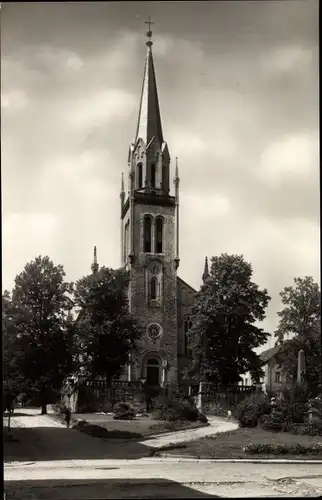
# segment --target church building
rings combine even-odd
[[[123,173],[122,178],[120,198],[121,245],[122,265],[130,272],[129,305],[132,316],[143,328],[140,353],[134,356],[120,380],[135,381],[145,379],[148,386],[163,385],[167,383],[178,383],[183,370],[191,357],[186,335],[191,325],[191,311],[197,291],[177,275],[180,260],[179,253],[179,166],[176,158],[174,173],[174,195],[171,194],[170,152],[163,133],[152,50],[152,31],[148,30],[146,44],[147,48],[143,81],[137,126],[134,141],[129,147],[127,185],[125,190]],[[207,261],[203,278],[208,272]]]

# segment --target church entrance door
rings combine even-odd
[[[149,386],[156,386],[160,385],[160,364],[158,360],[159,359],[152,358],[147,360],[146,367],[146,384]]]

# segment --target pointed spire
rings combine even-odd
[[[147,51],[144,75],[140,104],[140,108],[136,134],[135,143],[139,137],[148,145],[151,140],[155,138],[160,146],[163,142],[163,137],[160,112],[153,59],[152,52],[152,32],[150,28],[151,22],[149,17],[149,21],[145,22],[150,26],[147,35],[148,39],[146,43],[147,47]]]
[[[179,177],[179,170],[178,161],[178,157],[176,157],[175,175],[174,182],[176,188],[179,187],[180,178]]]
[[[91,269],[94,275],[95,274],[98,272],[99,267],[97,259],[97,250],[95,245],[94,247],[94,259],[92,264]]]
[[[121,187],[120,196],[121,200],[124,200],[125,195],[124,184],[124,175],[122,172],[121,183]]]
[[[204,271],[202,277],[203,282],[205,283],[205,282],[209,276],[208,259],[209,258],[205,257],[205,262]]]

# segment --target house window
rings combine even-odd
[[[155,300],[157,299],[157,290],[158,284],[157,279],[156,277],[152,277],[150,283],[150,299]]]
[[[155,164],[151,164],[151,187],[154,188],[156,187],[156,168]]]
[[[163,219],[160,217],[158,217],[155,222],[155,253],[163,253]]]
[[[188,333],[192,326],[191,316],[186,316],[184,320],[184,346],[185,356],[190,357],[192,356],[192,351],[189,347],[189,337]]]
[[[275,372],[275,383],[281,383],[281,372],[277,372],[279,371]]]
[[[137,166],[137,189],[141,189],[143,186],[143,168],[142,163],[139,163]]]
[[[144,215],[143,234],[143,249],[144,253],[148,253],[151,252],[151,246],[152,248],[151,242],[152,240],[151,236],[152,230],[152,220],[151,216],[147,215],[145,217]]]

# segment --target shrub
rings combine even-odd
[[[277,406],[283,413],[285,421],[288,421],[294,423],[304,423],[307,416],[308,409],[309,393],[306,388],[298,384],[295,384],[290,387],[285,386],[282,390],[282,398],[278,401]]]
[[[62,403],[55,403],[57,404],[53,404],[52,407],[55,413],[60,414],[64,414],[66,410],[66,406]]]
[[[296,435],[321,436],[322,436],[322,426],[318,425],[302,424],[290,424],[287,428],[287,432],[289,432]]]
[[[98,411],[99,411],[97,402],[91,401],[85,403],[77,406],[77,413],[94,413]]]
[[[270,411],[270,403],[268,398],[263,394],[252,394],[239,403],[237,407],[237,416],[239,423],[240,427],[253,427],[257,426],[259,421],[260,417],[267,414],[268,415]]]
[[[276,410],[271,412],[269,415],[265,415],[264,418],[262,425],[261,424],[262,429],[272,431],[278,432],[282,430],[285,423],[284,416],[283,412],[277,409]]]
[[[121,403],[117,403],[114,407],[114,414],[113,419],[124,420],[131,420],[135,418],[135,411],[133,407],[129,404],[125,402],[119,402]]]
[[[123,431],[114,429],[110,431],[104,427],[86,422],[87,421],[80,421],[73,427],[80,431],[93,437],[97,437],[105,439],[120,439],[143,438],[142,434],[128,431]]]
[[[306,446],[298,444],[287,445],[285,444],[270,444],[254,443],[246,446],[243,450],[245,453],[254,454],[268,454],[277,455],[281,454],[304,455],[308,454],[317,455],[322,455],[322,444],[318,444]]]
[[[153,413],[153,417],[160,420],[169,421],[169,422],[179,420],[195,422],[199,420],[199,421],[207,423],[206,415],[201,414],[197,408],[194,401],[190,398],[184,399],[179,398],[171,400],[165,397],[162,397],[157,400],[156,407]]]

